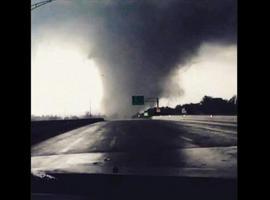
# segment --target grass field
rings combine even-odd
[[[32,121],[31,124],[31,145],[37,144],[38,143],[49,138],[73,129],[78,128],[83,126],[101,121],[105,121],[104,120],[103,118],[93,118],[89,119],[85,119],[65,120],[56,120],[36,121]]]

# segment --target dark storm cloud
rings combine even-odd
[[[159,97],[171,95],[178,95],[182,93],[181,88],[176,87],[177,83],[171,83],[170,91],[164,88],[170,77],[179,65],[183,65],[190,60],[191,57],[195,56],[201,44],[207,42],[214,42],[223,45],[236,43],[237,21],[237,4],[236,0],[169,0],[165,1],[149,0],[132,0],[122,1],[118,0],[86,1],[68,1],[72,3],[65,3],[62,0],[62,7],[54,8],[52,2],[49,8],[54,12],[54,16],[47,20],[51,23],[57,24],[61,26],[65,19],[65,26],[68,22],[75,23],[83,18],[85,22],[81,31],[89,30],[89,39],[85,36],[85,43],[91,43],[91,47],[89,51],[88,57],[95,59],[101,68],[104,84],[104,106],[107,114],[112,114],[117,113],[123,115],[129,115],[139,109],[131,106],[131,96],[138,94],[144,95],[148,97]],[[74,32],[80,32],[80,29],[73,28]]]
[[[99,9],[102,14],[104,30],[101,34],[97,50],[100,54],[100,60],[106,63],[107,68],[103,70],[108,75],[106,83],[106,89],[105,104],[110,111],[122,113],[126,111],[130,111],[130,96],[136,94],[142,94],[148,96],[160,97],[168,94],[164,90],[164,83],[168,77],[175,69],[179,65],[189,61],[189,58],[195,55],[198,48],[203,42],[216,42],[222,44],[229,44],[236,43],[236,0],[228,0],[216,1],[218,0],[181,1],[171,0],[171,1],[160,3],[157,1],[129,1],[125,3],[112,3]],[[174,91],[176,94],[182,91],[176,87]],[[170,93],[174,90],[170,89]]]

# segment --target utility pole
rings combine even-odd
[[[90,99],[90,114],[89,112],[90,117],[92,117],[91,112],[91,96]]]
[[[152,102],[156,101],[156,112],[160,112],[159,105],[159,97],[155,98],[147,98],[145,102]]]

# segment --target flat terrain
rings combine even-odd
[[[80,119],[60,120],[49,120],[35,121],[31,121],[31,145],[34,145],[49,138],[56,136],[62,133],[64,133],[70,130],[101,121],[105,121],[104,120],[103,118],[89,118],[87,119]]]

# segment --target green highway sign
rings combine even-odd
[[[144,105],[144,96],[132,96],[132,105]]]

